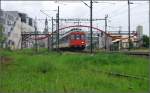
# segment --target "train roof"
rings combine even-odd
[[[81,31],[75,31],[73,32],[69,33],[71,34],[85,34],[85,32]]]
[[[61,36],[59,37],[62,38],[70,34],[85,34],[85,33],[82,29],[78,28],[74,28],[65,33]]]
[[[82,31],[82,29],[78,28],[73,28],[69,31]]]

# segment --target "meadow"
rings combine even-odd
[[[36,53],[30,50],[11,51],[5,50],[0,50],[0,54],[1,58],[0,63],[0,92],[10,92],[8,93],[17,92],[30,92],[34,93],[41,92],[39,93],[48,92],[74,93],[81,92],[93,92],[97,93],[102,92],[139,92],[149,92],[149,59],[137,56],[132,56],[126,55],[119,53],[104,53],[104,52],[93,54],[78,53],[66,52],[61,53],[53,52],[40,52]]]

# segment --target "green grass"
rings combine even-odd
[[[51,53],[46,52],[42,53],[34,53],[29,49],[25,49],[27,50],[18,51],[14,51],[0,50],[0,55],[3,56],[11,58],[11,61],[6,64],[5,63],[1,64],[0,79],[1,80],[0,87],[0,92],[36,92],[34,93],[41,92],[77,92],[147,92],[149,87],[148,80],[149,76],[148,67],[149,64],[148,59],[144,58],[136,57],[113,53],[115,54],[99,53],[94,55],[86,54],[74,53],[74,54],[66,52],[61,54],[54,52],[49,52]],[[106,74],[108,73],[103,73],[102,71],[119,73],[129,75],[145,78],[146,79],[137,79],[129,77],[124,77],[112,75]]]

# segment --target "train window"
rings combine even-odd
[[[80,35],[76,35],[76,39],[79,40],[80,40],[81,36],[80,38]]]
[[[85,39],[85,35],[81,35],[81,40],[84,40]]]

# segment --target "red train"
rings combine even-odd
[[[64,35],[60,40],[60,42],[59,47],[62,48],[68,48],[78,50],[83,50],[85,48],[86,44],[86,36],[85,31],[84,33],[81,29],[75,28],[71,30],[66,34],[65,33],[65,37]]]

